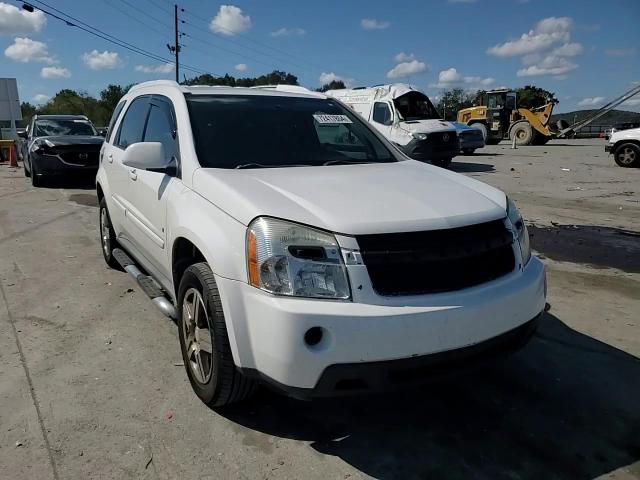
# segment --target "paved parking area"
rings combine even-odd
[[[524,350],[491,369],[441,382],[419,391],[380,397],[305,403],[262,392],[247,404],[217,412],[208,409],[192,394],[182,365],[176,327],[155,308],[127,275],[106,268],[98,244],[97,205],[91,182],[77,182],[34,190],[21,172],[0,164],[0,478],[15,479],[233,478],[348,479],[376,477],[387,479],[450,478],[513,479],[640,478],[640,170],[621,169],[604,153],[602,140],[575,140],[513,150],[507,144],[488,147],[471,157],[458,157],[451,168],[506,190],[531,222],[532,242],[548,267],[550,308],[536,337]]]

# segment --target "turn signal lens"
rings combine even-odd
[[[248,267],[249,283],[253,286],[260,287],[260,280],[258,271],[257,252],[256,241],[256,237],[254,232],[250,230],[248,233],[247,243],[248,263]]]

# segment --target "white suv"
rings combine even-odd
[[[299,398],[330,396],[417,385],[433,375],[516,349],[529,339],[545,306],[546,283],[543,263],[531,256],[527,229],[515,205],[499,190],[464,176],[411,159],[403,155],[348,107],[335,100],[299,87],[239,88],[217,87],[184,87],[169,81],[155,81],[134,86],[116,107],[103,148],[97,180],[102,248],[106,262],[129,271],[164,313],[177,319],[185,368],[195,392],[207,405],[218,406],[245,398],[259,382]]]

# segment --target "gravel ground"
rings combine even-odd
[[[0,166],[0,477],[9,479],[242,478],[340,479],[373,478],[393,479],[436,478],[525,479],[640,478],[640,170],[621,169],[605,154],[602,140],[574,140],[512,150],[506,144],[485,148],[472,157],[458,157],[451,168],[505,190],[518,204],[531,224],[532,245],[548,266],[550,308],[536,337],[525,349],[492,368],[432,384],[423,390],[379,397],[305,403],[262,392],[247,404],[215,412],[202,405],[191,391],[181,361],[176,326],[160,314],[126,274],[105,268],[99,249],[96,199],[90,182],[77,182],[34,190],[21,171]]]

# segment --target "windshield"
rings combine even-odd
[[[488,108],[493,109],[500,109],[504,107],[504,94],[491,94],[489,95],[488,96]]]
[[[394,100],[394,104],[403,121],[409,121],[435,119],[441,119],[440,115],[427,96],[420,92],[413,91],[399,97]]]
[[[334,100],[260,95],[195,95],[186,96],[197,153],[201,166],[209,168],[253,168],[291,166],[328,165],[346,163],[372,163],[397,161],[389,150],[355,114]]]
[[[95,136],[97,133],[93,126],[89,121],[80,119],[41,119],[36,121],[35,126],[35,136],[47,136],[72,135]]]

